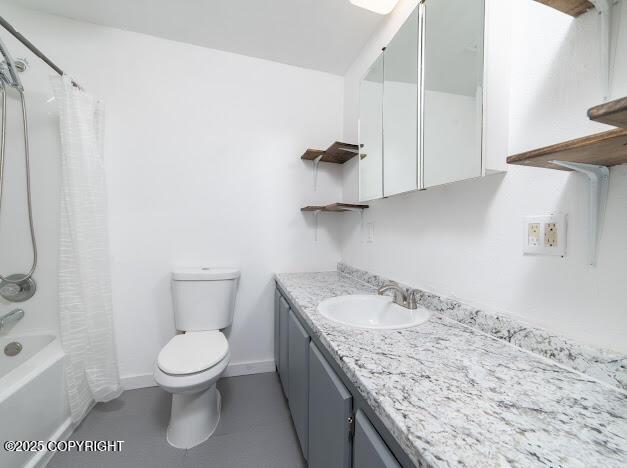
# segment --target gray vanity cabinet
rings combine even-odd
[[[308,464],[309,468],[351,468],[351,446],[352,396],[312,341],[309,350],[309,437]]]
[[[309,385],[309,349],[310,337],[296,317],[294,312],[290,309],[289,316],[289,366],[289,407],[304,458],[307,459],[308,447],[308,443]]]
[[[280,305],[281,295],[278,289],[275,289],[274,302],[274,357],[276,370],[278,371],[279,369],[280,339],[279,341],[280,333]]]
[[[306,321],[302,320],[299,312],[286,298],[278,287],[275,297],[275,361],[282,388],[285,395],[303,456],[307,460],[309,468],[395,468],[406,467],[414,466],[399,449],[392,436],[379,425],[380,421],[373,419],[369,420],[366,414],[370,414],[367,404],[333,360],[326,352]]]
[[[289,324],[288,322],[290,310],[288,303],[282,296],[279,301],[279,359],[278,372],[285,397],[289,400],[289,329]]]
[[[400,466],[378,433],[362,411],[358,410],[356,414],[355,423],[355,429],[353,443],[353,468],[400,468]]]

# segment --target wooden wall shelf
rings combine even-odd
[[[309,149],[301,156],[301,159],[306,160],[314,160],[320,156],[322,156],[320,161],[338,164],[343,164],[354,157],[359,153],[358,145],[340,142],[335,141],[330,147],[325,150]]]
[[[357,210],[361,210],[369,208],[369,205],[358,204],[338,203],[334,203],[329,205],[321,206],[308,206],[301,208],[301,211],[306,212],[344,212]]]
[[[507,163],[526,166],[564,170],[571,170],[551,163],[555,160],[604,166],[612,166],[627,163],[627,129],[615,129],[604,132],[526,152],[507,157]]]
[[[558,10],[571,16],[576,17],[595,7],[590,1],[586,0],[535,0],[537,1]]]
[[[627,129],[627,97],[623,97],[623,98],[612,101],[593,107],[588,110],[588,116],[591,120]]]

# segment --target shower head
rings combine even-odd
[[[0,52],[4,58],[4,62],[0,66],[0,79],[4,84],[17,89],[23,92],[23,86],[18,75],[18,69],[14,60],[2,40],[0,38]]]

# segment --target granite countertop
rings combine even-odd
[[[348,294],[375,293],[375,288],[338,272],[276,274],[276,280],[301,315],[416,466],[466,466],[471,467],[514,466],[627,467],[627,393],[611,387],[453,320],[435,312],[429,322],[410,329],[387,331],[353,329],[328,321],[317,312],[317,306],[323,299]]]

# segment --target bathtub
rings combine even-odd
[[[58,339],[53,334],[37,334],[39,335],[0,336],[0,468],[36,467],[45,466],[52,454],[45,452],[6,452],[2,446],[6,440],[57,440],[65,438],[70,433],[71,427],[63,373],[63,353]],[[12,357],[5,355],[5,347],[12,342],[18,342],[23,346],[20,353]]]

